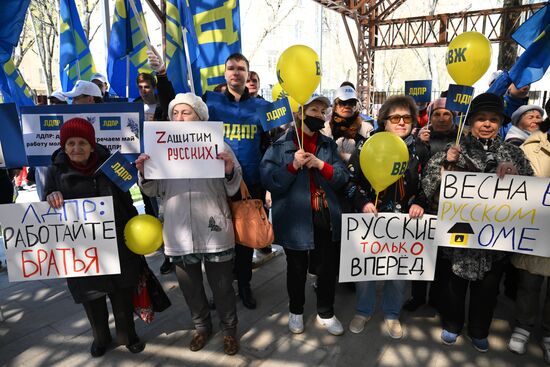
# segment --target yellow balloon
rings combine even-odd
[[[366,141],[363,146],[360,153],[360,165],[363,173],[371,185],[377,193],[381,192],[399,179],[405,172],[408,165],[409,157],[409,153],[406,144],[401,138],[394,134],[389,132],[381,132],[375,134]]]
[[[286,49],[279,58],[277,65],[277,78],[283,89],[300,104],[304,106],[320,83],[321,73],[321,68],[318,56],[314,50],[307,46],[303,45],[295,45]]]
[[[280,99],[287,98],[289,99],[289,103],[291,107],[292,112],[297,112],[300,105],[290,96],[289,96],[287,92],[283,90],[282,86],[278,83],[273,86],[272,91],[272,101],[275,101]]]
[[[143,214],[131,218],[126,225],[124,231],[125,242],[127,247],[133,252],[140,255],[144,255],[149,254],[159,249],[163,242],[162,225],[160,221],[152,215]]]
[[[447,70],[452,78],[457,84],[471,86],[483,76],[490,66],[492,51],[489,40],[482,34],[478,32],[464,32],[453,39],[450,43],[447,50],[446,61]]]

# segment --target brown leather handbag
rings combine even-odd
[[[235,238],[236,243],[253,248],[263,248],[273,243],[274,239],[274,234],[272,226],[264,209],[262,200],[256,199],[252,199],[245,183],[241,180],[240,188],[241,192],[241,200],[230,202],[233,219]]]

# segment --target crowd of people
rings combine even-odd
[[[464,135],[457,144],[456,112],[447,109],[445,94],[426,105],[419,105],[408,95],[393,95],[379,108],[376,128],[360,116],[361,102],[353,84],[346,82],[337,89],[334,100],[314,94],[294,116],[294,124],[264,132],[256,109],[269,104],[260,95],[260,80],[243,54],[233,54],[225,61],[225,83],[199,97],[191,93],[174,93],[162,59],[155,51],[148,51],[149,63],[156,74],[140,74],[136,80],[147,121],[224,121],[225,144],[216,157],[224,162],[225,178],[156,180],[144,178],[144,164],[150,157],[144,151],[135,162],[146,212],[163,219],[164,261],[160,270],[163,275],[174,271],[196,327],[189,347],[193,352],[203,348],[213,332],[210,310],[214,307],[219,316],[226,355],[239,352],[238,321],[233,280],[237,280],[238,295],[246,309],[258,306],[251,287],[253,249],[236,243],[228,201],[241,199],[240,183],[244,182],[253,198],[263,200],[271,212],[276,244],[283,246],[286,257],[286,284],[289,301],[288,329],[293,333],[304,333],[305,287],[308,273],[315,275],[316,321],[332,335],[342,335],[345,330],[334,307],[339,264],[341,213],[403,213],[415,218],[437,213],[441,175],[448,170],[458,171],[550,177],[549,102],[544,107],[528,104],[528,87],[518,89],[512,84],[504,97],[484,92],[473,99],[465,121]],[[426,302],[440,313],[442,344],[453,345],[461,333],[470,338],[473,346],[482,353],[489,350],[488,335],[504,273],[507,278],[507,294],[516,301],[514,326],[507,348],[522,355],[542,310],[542,348],[545,361],[550,364],[550,282],[543,310],[538,309],[542,283],[550,274],[550,259],[501,251],[439,247],[434,282],[412,281],[410,299],[406,300],[408,280],[384,280],[381,307],[389,337],[402,339],[401,311],[414,312]],[[122,191],[97,170],[109,155],[107,149],[96,142],[93,127],[85,120],[76,117],[61,125],[59,149],[53,154],[50,168],[38,171],[43,189],[38,195],[58,209],[66,199],[109,195],[114,197],[121,275],[69,278],[67,282],[74,301],[83,305],[93,331],[92,357],[104,355],[111,342],[105,296],[111,299],[119,342],[135,354],[146,348],[135,332],[131,299],[143,258],[130,252],[124,244],[122,230],[130,218],[137,214],[129,194]],[[409,161],[402,177],[377,195],[361,169],[359,155],[368,138],[380,132],[388,132],[403,140],[409,152]],[[107,78],[98,73],[89,81],[79,80],[72,91],[52,93],[49,103],[98,103],[109,99]],[[376,310],[376,282],[356,282],[355,315],[347,328],[354,334],[362,333]],[[209,301],[203,285],[203,267],[214,298]],[[468,314],[466,304],[468,288],[470,292]]]

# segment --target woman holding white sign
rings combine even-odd
[[[350,190],[351,199],[357,211],[363,213],[371,213],[376,215],[380,212],[387,212],[408,213],[411,218],[417,218],[423,216],[426,203],[420,185],[420,177],[419,173],[424,159],[419,156],[416,151],[416,140],[412,134],[413,124],[416,124],[418,112],[416,104],[410,96],[397,95],[389,97],[379,110],[378,119],[379,127],[377,132],[385,131],[396,135],[404,141],[409,151],[409,161],[404,175],[393,184],[379,193],[378,198],[374,189],[361,170],[360,161],[360,153],[365,141],[359,144],[357,149],[350,159],[349,166],[352,176],[352,184]],[[407,280],[385,280],[384,285],[382,306],[387,332],[391,338],[398,339],[403,338],[403,331],[399,318],[404,299]],[[361,333],[373,314],[376,302],[376,281],[356,282],[356,294],[357,298],[356,313],[349,326],[350,331],[354,333]]]
[[[468,288],[470,288],[468,324],[468,334],[475,349],[484,353],[489,349],[488,334],[496,302],[501,277],[508,259],[508,252],[479,249],[468,249],[440,247],[441,256],[438,260],[443,275],[440,308],[443,331],[441,337],[443,344],[451,345],[455,343],[465,323],[465,301]],[[498,134],[499,128],[510,119],[504,114],[504,107],[502,99],[494,94],[483,93],[472,100],[466,122],[470,127],[470,135],[462,138],[459,145],[453,145],[446,150],[433,156],[428,163],[422,182],[425,194],[432,203],[438,202],[442,171],[458,171],[496,173],[501,178],[508,174],[532,176],[533,171],[526,157],[518,147],[502,141]]]
[[[228,199],[239,190],[242,177],[241,167],[230,147],[225,143],[224,150],[218,153],[217,158],[224,160],[225,178],[172,179],[162,180],[144,180],[144,164],[150,157],[146,154],[141,154],[136,161],[136,166],[140,173],[139,184],[147,196],[160,196],[164,204],[164,217],[163,236],[166,256],[175,266],[178,282],[191,312],[195,328],[195,332],[189,346],[191,351],[197,351],[203,348],[212,332],[212,325],[208,302],[203,284],[202,263],[204,263],[207,277],[212,290],[224,337],[224,352],[229,355],[237,354],[239,347],[236,332],[237,320],[235,296],[232,284],[235,239]],[[168,107],[168,115],[172,121],[207,121],[209,117],[208,108],[201,99],[192,93],[177,94]]]
[[[106,295],[110,298],[114,315],[118,342],[126,347],[133,353],[140,353],[145,347],[135,332],[132,297],[136,288],[141,267],[141,258],[126,247],[124,240],[124,227],[131,218],[138,214],[129,192],[124,192],[103,174],[95,172],[110,155],[106,147],[96,143],[94,127],[86,120],[81,118],[73,118],[62,124],[60,131],[61,148],[52,154],[52,165],[48,170],[45,187],[47,202],[54,208],[61,208],[65,200],[79,198],[113,196],[117,241],[121,274],[67,278],[68,287],[75,302],[83,305],[92,328],[94,339],[90,352],[93,357],[103,356],[112,340],[108,322],[109,315],[106,302]]]

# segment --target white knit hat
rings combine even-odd
[[[169,104],[168,109],[168,116],[171,121],[173,109],[176,105],[181,104],[186,104],[190,106],[195,112],[198,116],[201,121],[207,121],[209,118],[208,108],[201,98],[197,96],[193,93],[178,93],[175,97]]]

